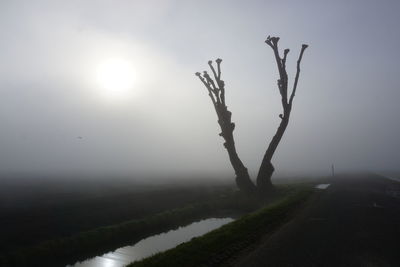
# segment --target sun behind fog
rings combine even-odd
[[[123,59],[113,58],[104,61],[100,63],[96,69],[96,81],[100,90],[100,95],[108,100],[120,100],[128,97],[134,89],[135,81],[135,71],[131,62]]]

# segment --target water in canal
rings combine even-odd
[[[78,267],[122,267],[134,261],[139,260],[152,255],[158,252],[161,252],[173,248],[181,243],[188,241],[194,237],[201,236],[208,232],[218,228],[227,223],[228,223],[234,220],[231,218],[211,218],[195,222],[187,226],[178,228],[178,229],[169,231],[161,234],[148,237],[131,246],[122,247],[112,252],[107,253],[103,255],[67,266]]]
[[[319,184],[315,186],[315,188],[320,189],[326,189],[331,185],[329,184]]]

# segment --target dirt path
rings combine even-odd
[[[354,175],[338,177],[331,181],[331,185],[316,197],[312,202],[291,221],[271,236],[267,238],[253,251],[235,261],[235,266],[371,266],[400,266],[400,183],[372,175]]]

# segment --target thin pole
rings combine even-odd
[[[336,176],[335,175],[334,164],[332,164],[331,167],[332,177]]]

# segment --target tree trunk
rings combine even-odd
[[[268,36],[265,42],[273,49],[277,65],[279,71],[278,88],[280,93],[283,110],[283,115],[280,113],[281,122],[274,136],[271,141],[263,158],[256,180],[258,189],[261,194],[264,194],[274,189],[271,180],[272,175],[274,171],[274,167],[271,161],[277,147],[278,146],[287,127],[292,107],[293,100],[296,92],[300,71],[300,64],[304,52],[308,45],[304,44],[302,46],[299,57],[297,61],[297,69],[292,91],[288,100],[288,77],[286,69],[286,61],[289,50],[285,48],[283,58],[280,58],[278,46],[279,37],[272,37]]]
[[[251,180],[247,169],[239,157],[236,151],[233,133],[235,125],[231,120],[232,113],[228,109],[225,103],[225,82],[220,78],[221,72],[220,65],[222,61],[221,59],[217,59],[217,69],[215,69],[211,61],[208,62],[214,76],[214,81],[206,71],[202,74],[198,72],[196,74],[207,89],[211,100],[215,109],[218,119],[218,124],[220,125],[221,131],[220,136],[225,139],[224,146],[227,150],[232,167],[233,166],[236,176],[235,180],[238,187],[241,191],[250,194],[256,192],[256,186]]]
[[[236,176],[235,180],[238,187],[241,191],[250,194],[256,191],[256,188],[254,184],[251,180],[247,169],[242,162],[239,157],[236,151],[233,136],[233,131],[229,132],[229,131],[222,134],[225,140],[224,145],[228,152],[229,157],[231,164],[234,169]]]
[[[272,139],[264,156],[258,173],[256,183],[257,181],[257,187],[260,193],[264,194],[269,192],[274,189],[271,179],[272,175],[274,171],[274,167],[271,161],[275,151],[280,142],[289,122],[289,117],[290,111],[284,113],[286,114],[281,118],[281,122],[278,128],[276,133]]]

